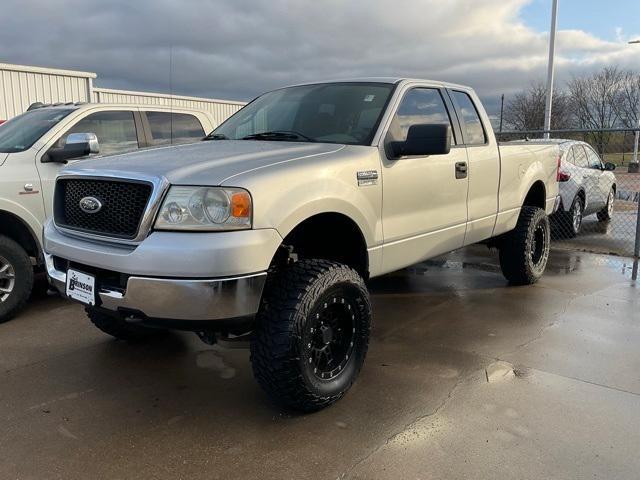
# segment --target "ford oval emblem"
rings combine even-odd
[[[82,211],[88,214],[94,214],[98,212],[102,209],[103,205],[101,201],[97,198],[92,196],[88,196],[81,199],[79,203],[79,206]]]

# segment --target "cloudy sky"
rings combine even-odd
[[[2,27],[0,31],[0,62],[67,68],[98,72],[97,86],[165,92],[169,90],[169,50],[173,51],[173,92],[179,94],[246,100],[267,89],[300,81],[361,76],[406,76],[441,79],[474,86],[494,112],[501,92],[510,95],[532,81],[545,79],[551,0],[108,0],[2,0]],[[627,41],[640,36],[640,0],[560,0],[557,67],[559,80],[613,64],[640,71],[640,45],[627,45]]]

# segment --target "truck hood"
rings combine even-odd
[[[172,185],[219,185],[229,178],[242,173],[276,164],[339,151],[345,145],[333,144],[240,140],[215,140],[179,146],[156,148],[118,155],[97,158],[76,163],[72,167],[74,174],[96,174],[107,171],[112,175],[121,176],[140,174],[147,176],[165,177]]]
[[[4,153],[0,152],[0,166],[2,166],[4,162],[5,162],[9,155],[8,153]]]

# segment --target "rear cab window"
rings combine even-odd
[[[464,145],[485,145],[487,142],[487,138],[478,110],[470,96],[466,92],[452,90],[451,94],[457,106],[457,111],[460,117],[464,140]]]
[[[151,135],[151,145],[155,146],[162,145],[171,145],[188,143],[193,142],[204,137],[205,133],[201,123],[195,115],[179,113],[146,111],[145,114],[147,118]]]

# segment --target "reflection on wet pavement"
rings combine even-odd
[[[254,479],[545,478],[600,478],[636,479],[640,464],[636,446],[640,444],[640,350],[640,290],[630,279],[633,262],[626,258],[553,250],[547,273],[535,287],[510,287],[499,273],[496,252],[476,246],[370,281],[375,320],[368,358],[358,381],[344,399],[330,409],[308,416],[282,411],[271,404],[252,379],[248,351],[205,346],[193,335],[174,333],[146,345],[134,346],[112,340],[91,326],[78,306],[45,295],[37,296],[23,316],[0,326],[0,418],[2,459],[0,478],[127,478]]]

